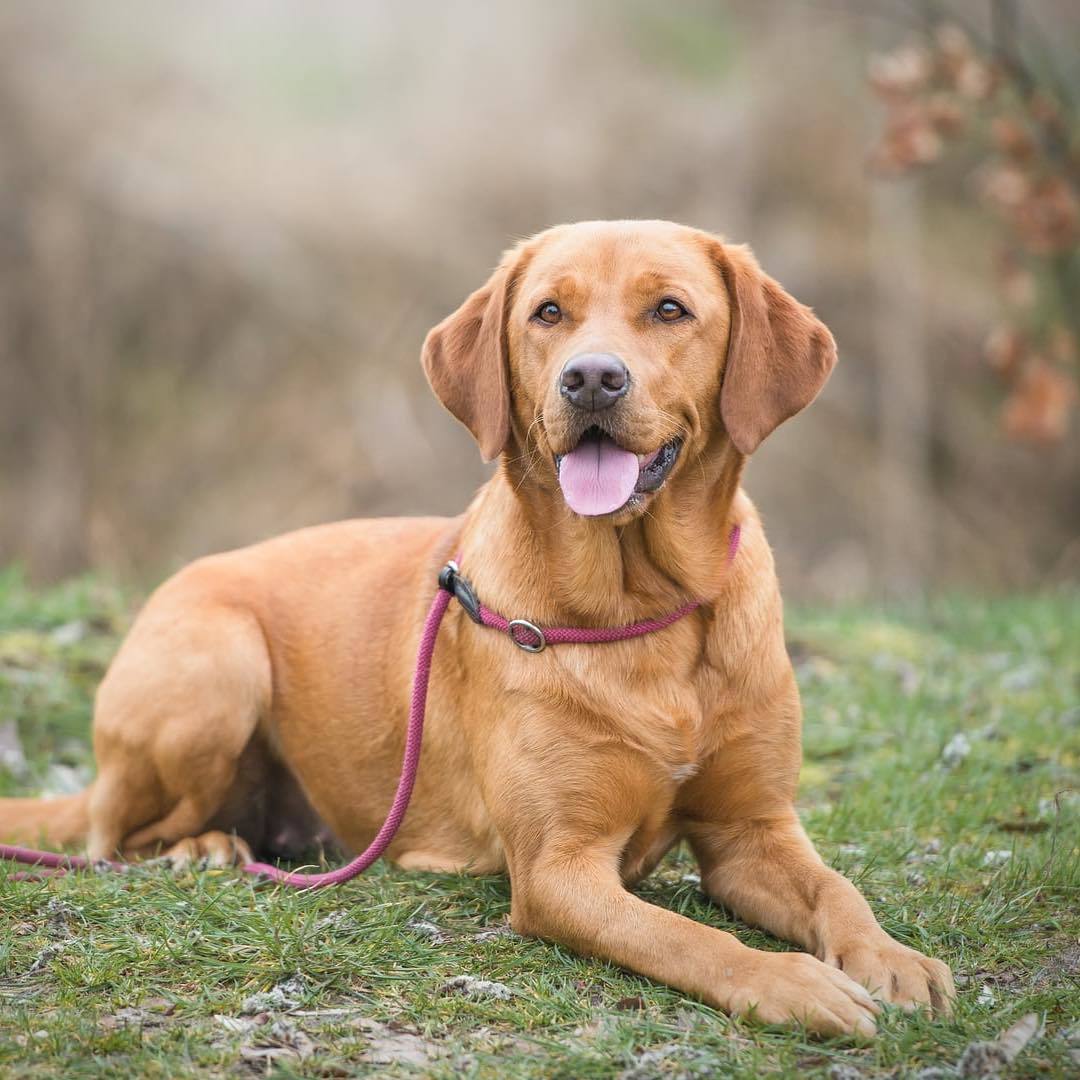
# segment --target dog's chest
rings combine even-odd
[[[699,769],[703,751],[703,719],[705,714],[695,682],[687,671],[630,671],[621,677],[617,674],[611,679],[606,711],[608,722],[617,727],[624,741],[648,758],[662,778],[680,784],[691,778]]]
[[[604,732],[617,738],[627,751],[646,757],[662,785],[685,783],[697,772],[708,749],[704,718],[712,712],[702,692],[708,688],[699,665],[700,646],[689,627],[670,627],[661,642],[645,638],[628,644],[565,646],[539,657],[515,657],[501,671],[509,698],[539,703],[548,715],[561,716],[571,732]]]

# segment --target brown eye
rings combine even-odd
[[[676,321],[688,315],[687,310],[679,303],[672,299],[668,298],[661,301],[656,310],[656,315],[661,321],[670,322]]]
[[[537,308],[533,317],[549,325],[554,325],[560,322],[562,317],[562,312],[558,305],[551,301],[546,301]]]

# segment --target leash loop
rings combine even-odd
[[[544,632],[540,627],[528,620],[519,618],[508,621],[508,634],[513,643],[526,652],[535,653],[542,652],[547,645],[547,640]],[[528,635],[532,635],[532,639],[522,635],[520,631],[524,631]]]

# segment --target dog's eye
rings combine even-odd
[[[560,322],[562,317],[562,312],[558,305],[551,301],[546,301],[540,305],[534,313],[533,318],[541,321],[549,325],[554,325]]]
[[[670,298],[661,301],[656,308],[656,315],[661,321],[670,322],[676,321],[688,315],[686,308],[678,302]]]

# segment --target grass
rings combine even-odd
[[[960,983],[956,1017],[949,1022],[889,1012],[875,1043],[858,1048],[733,1021],[665,987],[506,931],[509,891],[506,880],[406,873],[382,864],[345,887],[310,896],[254,884],[225,871],[174,876],[154,869],[16,883],[0,868],[0,1075],[29,1077],[274,1075],[278,1076],[681,1077],[838,1076],[912,1076],[931,1066],[953,1069],[970,1041],[991,1039],[1027,1012],[1045,1017],[1045,1029],[1010,1066],[1014,1076],[1076,1076],[1080,1018],[1080,797],[1080,594],[1066,592],[1024,599],[940,601],[920,612],[798,611],[789,617],[789,640],[803,689],[807,717],[801,809],[823,856],[858,882],[890,934],[951,963]],[[26,759],[0,768],[0,794],[79,784],[89,763],[88,740],[92,690],[130,616],[132,598],[88,579],[37,592],[12,570],[0,575],[0,728],[14,717]],[[687,854],[670,856],[640,891],[646,898],[773,950],[783,945],[742,927],[702,898]],[[512,992],[456,988],[450,982],[461,974],[502,984]],[[968,753],[954,741],[950,767],[942,753],[959,732],[967,737]]]

